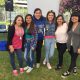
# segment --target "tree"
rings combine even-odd
[[[0,0],[0,6],[3,6],[5,4],[5,0]]]
[[[67,10],[68,11],[72,11],[72,12],[76,11],[80,11],[80,0],[61,0],[60,5],[60,7],[59,12],[62,13],[63,13]]]

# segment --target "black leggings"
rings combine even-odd
[[[58,66],[62,66],[63,64],[63,55],[65,52],[67,48],[66,43],[57,43],[58,56]]]
[[[37,43],[36,50],[36,63],[40,63],[41,57],[41,51],[43,43],[43,40],[39,40]]]
[[[74,68],[75,66],[76,68],[76,62],[78,55],[78,53],[74,53],[73,48],[71,45],[70,50],[69,52],[71,57],[71,61],[68,71],[71,72]]]

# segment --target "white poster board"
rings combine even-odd
[[[27,0],[28,8],[28,13],[33,14],[35,8],[41,8],[43,15],[46,16],[47,11],[52,10],[56,12],[56,14],[58,14],[59,8],[59,6],[60,0]]]

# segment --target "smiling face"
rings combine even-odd
[[[34,15],[36,19],[40,19],[42,15],[42,12],[39,10],[37,10],[34,14]]]
[[[62,17],[63,16],[61,16],[57,18],[57,23],[58,25],[62,25],[64,21]]]
[[[78,22],[79,19],[78,16],[72,16],[71,19],[72,22],[74,23]]]
[[[49,13],[47,17],[49,22],[53,22],[54,18],[54,14],[53,13]]]
[[[27,16],[26,19],[26,23],[29,24],[33,21],[32,20],[31,16]]]
[[[22,17],[18,17],[16,20],[16,24],[19,26],[21,26],[23,22],[22,19]]]

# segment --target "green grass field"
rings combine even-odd
[[[19,74],[19,76],[18,77],[14,77],[12,74],[12,69],[10,64],[8,52],[4,51],[5,52],[1,51],[0,52],[0,80],[63,80],[61,77],[61,74],[68,69],[70,62],[70,56],[68,52],[67,51],[64,55],[64,60],[63,69],[62,69],[59,71],[55,71],[55,67],[57,63],[57,58],[58,54],[57,56],[57,51],[55,48],[55,53],[53,58],[51,60],[52,68],[53,66],[52,70],[48,70],[46,66],[43,66],[42,62],[44,58],[45,53],[44,50],[44,46],[42,50],[42,54],[41,67],[38,69],[34,68],[34,70],[29,74],[28,75],[25,71],[24,74]],[[78,69],[78,73],[79,74],[75,75],[73,73],[68,77],[64,80],[79,80],[80,80],[80,57],[78,57],[77,63]],[[0,40],[2,40],[6,39],[6,34],[1,34],[0,36]],[[18,67],[17,58],[16,60],[16,64]],[[24,60],[24,64],[25,66],[25,62]],[[19,67],[18,68],[19,70]]]
[[[64,56],[64,62],[63,69],[62,69],[59,71],[55,71],[55,66],[57,62],[57,50],[55,50],[55,54],[53,59],[51,59],[51,63],[53,68],[52,70],[48,70],[46,66],[44,66],[41,64],[41,67],[38,69],[34,68],[34,69],[30,74],[26,74],[26,72],[23,73],[25,74],[19,74],[19,76],[18,77],[14,77],[12,74],[11,70],[12,70],[9,60],[9,57],[8,52],[1,52],[0,50],[0,80],[63,80],[61,77],[61,74],[65,71],[66,71],[69,65],[70,61],[70,57],[68,53],[66,52]],[[64,80],[79,80],[80,80],[80,58],[79,56],[77,61],[78,69],[78,74],[76,75],[72,74]],[[44,49],[42,55],[42,57],[43,55],[42,60],[41,62],[42,63],[44,56]],[[18,63],[15,64],[18,66]],[[25,66],[25,62],[24,60],[24,64]],[[17,63],[17,60],[16,61]]]

